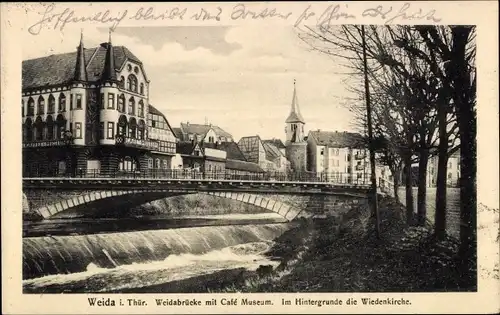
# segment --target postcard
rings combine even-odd
[[[2,261],[3,313],[10,314],[298,313],[495,313],[500,311],[498,169],[498,4],[486,1],[333,2],[11,3],[1,4],[2,122]]]

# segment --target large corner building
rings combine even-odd
[[[22,61],[22,117],[23,139],[23,176],[59,176],[92,173],[104,176],[125,173],[145,173],[152,170],[171,168],[171,160],[176,150],[176,139],[172,129],[165,117],[149,103],[149,82],[142,62],[126,47],[111,45],[111,35],[108,41],[94,48],[84,48],[83,35],[75,52],[52,55],[45,57]]]

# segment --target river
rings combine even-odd
[[[151,226],[152,218],[131,224],[129,219],[116,219],[97,225],[89,221],[78,224],[74,221],[65,222],[61,220],[30,225],[38,236],[23,237],[23,292],[28,293],[127,292],[157,285],[161,285],[209,275],[226,270],[242,269],[247,270],[255,270],[261,265],[277,265],[276,261],[269,260],[264,254],[272,245],[274,240],[291,226],[275,213],[260,213],[189,217],[170,219],[163,219],[151,229],[143,230],[147,221]],[[200,226],[175,228],[175,224],[186,225],[194,221]],[[94,232],[99,227],[100,233],[82,234],[85,226]],[[121,227],[120,233],[109,232],[111,228]],[[44,231],[51,231],[50,235],[41,236]],[[57,229],[61,235],[55,235]]]

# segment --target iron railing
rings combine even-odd
[[[333,173],[323,172],[319,173],[307,172],[285,172],[239,173],[232,171],[218,171],[204,172],[191,169],[181,169],[177,170],[161,169],[149,169],[141,171],[116,171],[112,172],[108,171],[93,169],[86,170],[82,169],[71,172],[60,173],[56,170],[40,172],[37,170],[26,170],[23,178],[55,178],[59,177],[64,178],[113,178],[136,179],[199,179],[232,180],[264,181],[275,182],[302,182],[325,183],[341,184],[362,185],[370,185],[369,177],[359,177],[354,174],[346,173]]]

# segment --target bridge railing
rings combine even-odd
[[[53,178],[57,177],[66,178],[113,178],[136,179],[203,179],[226,180],[241,180],[258,181],[281,182],[311,182],[341,184],[352,185],[369,185],[369,178],[365,177],[359,177],[355,174],[348,173],[326,172],[286,172],[270,171],[258,173],[253,173],[249,172],[243,173],[237,173],[233,171],[216,171],[204,172],[192,169],[149,169],[142,171],[122,171],[108,172],[101,170],[83,170],[77,171],[72,174],[45,174],[42,176],[38,174],[30,174],[24,178],[45,178],[49,177]]]

